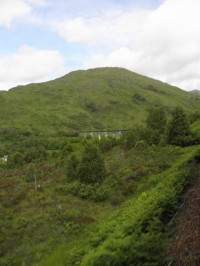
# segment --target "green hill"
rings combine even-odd
[[[193,91],[189,91],[192,93],[200,94],[200,90],[191,90]]]
[[[191,94],[180,89],[167,84],[132,72],[125,69],[117,68],[99,68],[87,70],[75,71],[55,80],[43,83],[34,84],[30,84],[26,86],[19,86],[8,91],[1,91],[0,94],[0,128],[19,128],[25,130],[37,130],[47,132],[72,132],[88,130],[111,129],[125,129],[130,127],[135,123],[140,122],[145,119],[146,115],[148,109],[154,106],[165,106],[168,111],[175,106],[179,105],[188,111],[200,110],[200,96]]]
[[[49,266],[80,265],[84,266],[107,265],[167,265],[171,258],[169,246],[174,237],[174,223],[169,228],[169,222],[174,220],[174,216],[180,208],[183,193],[197,175],[200,158],[199,142],[200,134],[200,96],[186,92],[180,89],[120,68],[100,68],[84,71],[76,71],[53,81],[16,87],[8,91],[0,91],[0,265],[28,265]],[[190,114],[191,127],[193,135],[187,134],[187,119],[180,120],[181,135],[184,145],[196,145],[188,147],[165,145],[165,136],[167,142],[167,133],[160,136],[163,120],[158,118],[160,124],[144,123],[151,128],[138,128],[121,136],[96,138],[85,138],[81,136],[67,137],[59,133],[106,129],[125,129],[131,127],[136,123],[143,123],[150,107],[163,106],[168,113],[177,105],[181,106]],[[162,145],[155,145],[159,140]],[[98,178],[101,169],[103,174]],[[148,141],[150,135],[153,141]]]

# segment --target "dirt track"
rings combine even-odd
[[[173,265],[182,266],[200,266],[200,168],[199,166],[198,177],[195,183],[187,192],[185,196],[185,207],[182,212],[178,215],[176,231],[175,235],[175,239],[172,245],[171,250],[172,255],[174,259]]]

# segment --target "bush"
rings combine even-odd
[[[100,184],[102,185],[96,184],[85,184],[78,181],[77,181],[70,183],[67,187],[67,192],[75,196],[79,197],[83,199],[92,200],[96,202],[98,202],[103,201],[107,199],[109,195],[110,189],[106,184]]]

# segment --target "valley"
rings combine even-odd
[[[169,224],[178,210],[186,192],[192,185],[197,176],[200,159],[200,96],[121,68],[98,68],[85,71],[76,71],[58,79],[43,83],[19,86],[8,91],[0,91],[0,265],[49,266],[79,265],[83,266],[126,265],[166,265],[174,258],[170,248],[175,236]]]

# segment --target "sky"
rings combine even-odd
[[[18,85],[24,85],[30,83],[48,81],[64,75],[75,70],[102,67],[122,67],[143,75],[158,79],[186,90],[200,89],[200,0],[0,0],[0,90],[7,90]]]

